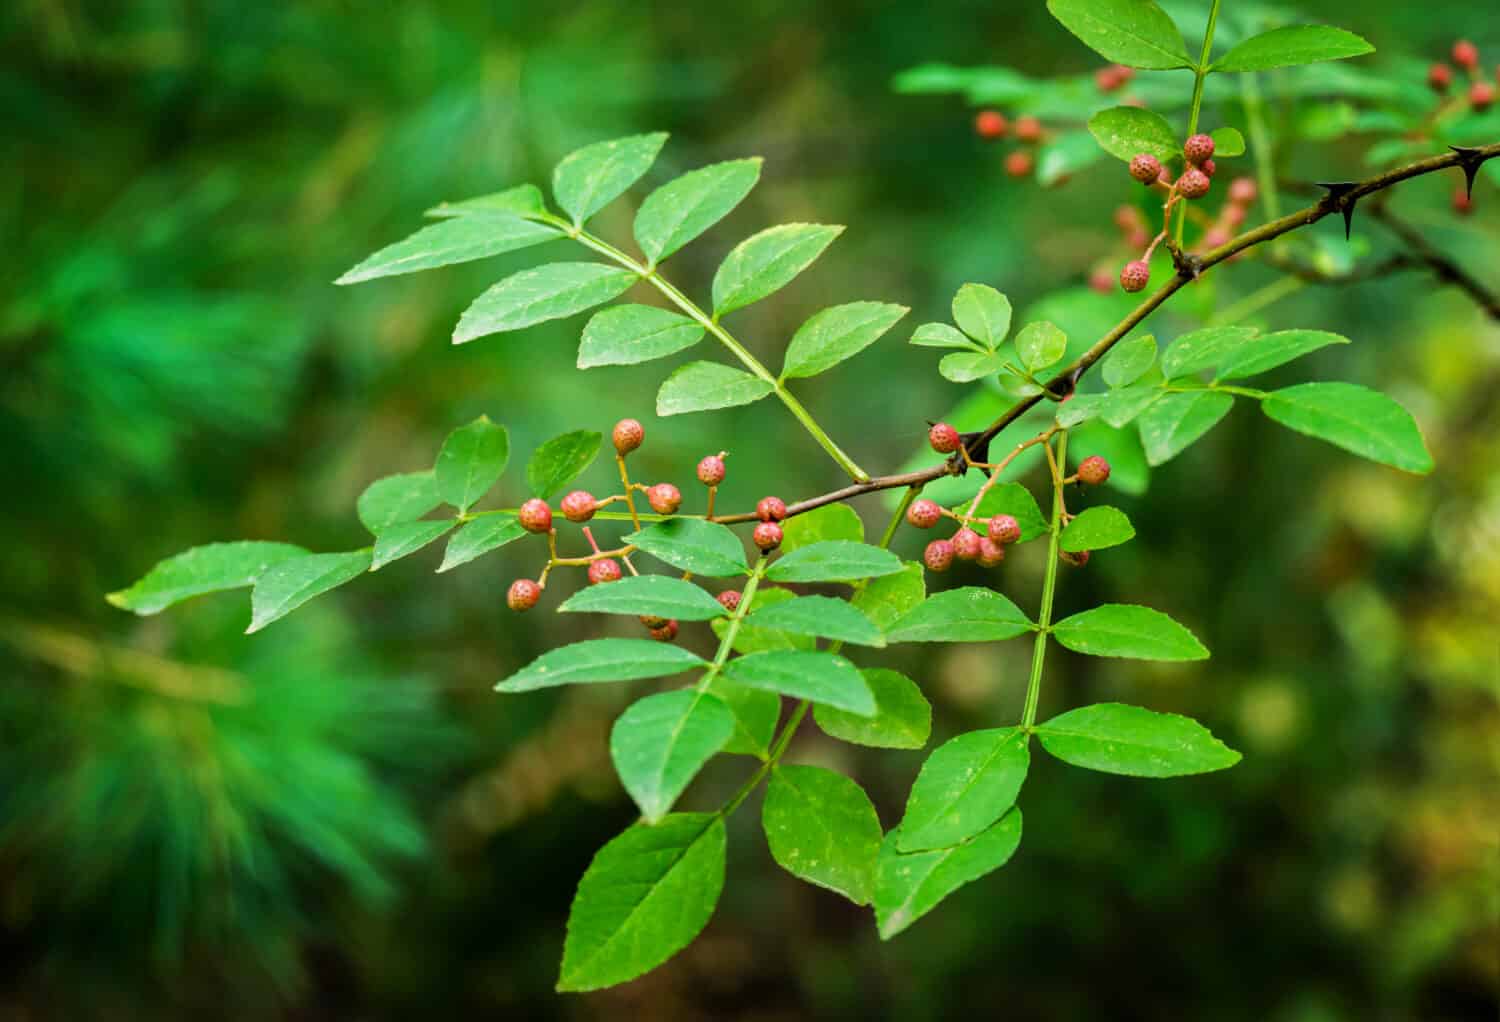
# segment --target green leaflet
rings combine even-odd
[[[787,519],[782,523],[783,541],[779,551],[784,555],[811,544],[833,540],[842,540],[860,543],[864,541],[864,525],[857,512],[846,503],[832,503]]]
[[[857,669],[846,659],[835,654],[822,652],[772,650],[731,658],[722,670],[723,677],[736,684],[766,690],[831,706],[865,716],[872,716],[876,710],[873,695]]]
[[[495,333],[518,330],[539,323],[573,315],[610,300],[625,292],[638,278],[634,272],[600,263],[584,262],[562,262],[523,270],[500,281],[481,294],[461,315],[453,335],[453,343],[460,344]]]
[[[1148,464],[1155,467],[1168,461],[1205,434],[1228,413],[1233,404],[1233,397],[1226,393],[1204,390],[1167,394],[1156,399],[1139,414],[1137,421]]]
[[[1166,378],[1172,379],[1213,367],[1253,341],[1257,331],[1247,327],[1208,327],[1179,336],[1162,354],[1161,367]]]
[[[610,740],[611,757],[624,787],[638,806],[648,823],[655,823],[663,817],[709,759],[723,748],[735,731],[735,715],[718,697],[688,688],[646,696],[626,709],[613,725]]]
[[[1285,26],[1252,37],[1241,42],[1213,64],[1212,70],[1218,72],[1262,71],[1276,68],[1349,58],[1374,52],[1374,47],[1361,37],[1345,30],[1329,26],[1315,25],[1311,26]]]
[[[1221,127],[1213,130],[1210,134],[1215,144],[1215,155],[1221,158],[1231,158],[1243,155],[1246,149],[1246,144],[1243,136],[1237,129],[1230,127]]]
[[[695,345],[706,332],[700,324],[680,314],[656,307],[634,304],[626,304],[601,310],[588,321],[582,334],[577,361],[578,368],[582,369],[605,365],[635,364],[667,356]]]
[[[965,842],[952,847],[911,854],[898,853],[899,828],[886,835],[878,860],[875,908],[881,939],[887,940],[897,935],[959,888],[1005,865],[1019,846],[1022,832],[1022,817],[1019,808],[1013,808],[993,826]]]
[[[696,361],[679,367],[662,384],[657,395],[656,410],[659,417],[736,406],[754,402],[770,394],[775,388],[772,382],[719,363]]]
[[[489,213],[507,213],[525,217],[532,216],[545,212],[545,204],[541,191],[535,185],[522,184],[503,191],[456,202],[444,202],[426,211],[424,215],[431,217],[450,217]]]
[[[695,519],[676,518],[654,524],[626,537],[625,541],[675,567],[710,577],[724,577],[745,574],[747,569],[744,547],[739,537],[724,525]]]
[[[967,587],[941,592],[927,599],[889,628],[887,634],[888,642],[982,642],[1009,639],[1032,630],[1036,627],[1015,604],[1002,594],[986,588]]]
[[[369,570],[374,571],[393,561],[413,553],[444,535],[458,523],[454,519],[441,520],[424,520],[396,524],[383,531],[376,537],[371,564]]]
[[[968,336],[992,353],[1004,341],[1009,331],[1012,315],[1012,307],[1008,298],[993,287],[968,282],[960,287],[952,301],[952,312],[955,324]]]
[[[663,575],[626,576],[617,581],[592,586],[576,591],[559,608],[559,612],[588,612],[655,616],[686,621],[705,620],[726,615],[728,611],[703,589],[687,581]]]
[[[1433,461],[1419,429],[1409,413],[1392,399],[1378,392],[1349,383],[1307,383],[1272,392],[1262,401],[1262,409],[1269,418],[1296,431],[1321,439],[1367,459],[1410,472],[1424,474],[1432,471]]]
[[[1116,703],[1105,703],[1070,710],[1037,727],[1036,733],[1043,747],[1055,757],[1073,765],[1106,772],[1142,777],[1168,777],[1212,771],[1234,766],[1241,755],[1223,744],[1201,725],[1187,717]]]
[[[315,597],[344,583],[369,570],[372,562],[371,548],[363,549],[345,553],[314,554],[282,560],[256,577],[252,593],[252,619],[246,634],[258,631]]]
[[[446,439],[435,462],[434,471],[437,489],[445,502],[457,507],[463,514],[493,486],[503,472],[509,461],[509,437],[506,428],[493,423],[484,415],[453,431]]]
[[[553,176],[553,192],[558,204],[572,218],[574,225],[581,225],[592,215],[623,193],[649,170],[668,137],[666,133],[651,133],[589,144],[567,155],[556,166]]]
[[[378,251],[338,278],[334,283],[344,285],[387,276],[403,274],[471,261],[525,248],[561,237],[562,233],[553,227],[502,213],[475,213],[474,215],[454,217],[425,227],[403,240]]]
[[[1058,327],[1047,321],[1037,321],[1024,326],[1015,339],[1017,353],[1023,367],[1033,373],[1038,373],[1061,360],[1067,349],[1067,336]]]
[[[897,847],[902,853],[955,846],[988,828],[1013,806],[1029,768],[1029,734],[1018,727],[974,731],[957,736],[936,749],[925,762],[911,790],[897,840]]]
[[[735,719],[735,732],[722,750],[727,753],[765,757],[774,738],[781,710],[781,697],[775,692],[737,685],[727,681],[720,675],[711,680],[707,690],[730,707]]]
[[[939,374],[954,383],[966,383],[994,375],[1002,370],[1006,360],[1001,354],[989,352],[960,351],[945,355],[939,362]]]
[[[1091,116],[1088,122],[1088,129],[1100,146],[1111,155],[1126,162],[1143,153],[1151,155],[1164,163],[1179,156],[1180,145],[1175,131],[1160,113],[1130,106],[1120,106],[1099,111]]]
[[[372,534],[377,534],[394,524],[418,519],[443,503],[443,496],[434,472],[429,471],[405,473],[385,477],[370,484],[357,499],[356,508],[359,519]]]
[[[879,629],[862,613],[848,602],[825,596],[811,595],[778,602],[758,609],[745,620],[752,625],[798,635],[803,635],[868,646],[883,647],[886,643]]]
[[[909,343],[915,346],[969,350],[974,350],[977,346],[957,329],[947,324],[934,322],[920,325],[914,332]]]
[[[810,265],[843,230],[842,226],[795,223],[768,228],[743,241],[730,252],[716,272],[712,286],[714,316],[718,317],[758,301],[782,288]]]
[[[1060,547],[1069,552],[1103,549],[1127,542],[1135,536],[1135,531],[1127,516],[1116,508],[1105,506],[1099,506],[1085,509],[1065,527],[1060,538]]]
[[[1047,8],[1066,29],[1107,60],[1142,69],[1169,69],[1194,67],[1194,63],[1188,56],[1180,31],[1169,16],[1152,0],[1048,0]]]
[[[697,237],[724,217],[746,197],[759,180],[762,158],[755,157],[713,164],[687,173],[654,190],[643,202],[635,218],[634,234],[650,265],[654,265]]]
[[[862,788],[850,778],[822,767],[781,765],[771,773],[762,813],[763,828],[773,859],[787,871],[808,882],[835,891],[858,905],[869,904],[874,892],[877,861],[883,835],[875,808]]]
[[[917,562],[905,562],[901,571],[871,580],[853,595],[851,602],[879,628],[887,629],[897,620],[908,613],[926,598],[925,575],[924,565]]]
[[[825,309],[813,315],[797,330],[788,346],[781,375],[782,379],[814,376],[859,353],[892,328],[909,310],[904,306],[874,302],[854,302]]]
[[[602,434],[594,431],[580,430],[566,433],[550,439],[536,448],[528,462],[526,471],[528,484],[534,496],[545,500],[559,492],[582,473],[596,458],[602,442]]]
[[[702,658],[678,646],[649,639],[606,638],[582,641],[548,651],[495,686],[498,692],[519,692],[570,684],[630,681],[645,678],[665,677],[708,665]]]
[[[746,611],[746,616],[737,632],[732,648],[738,653],[750,653],[771,650],[801,649],[806,650],[815,649],[817,644],[814,638],[757,626],[749,617],[759,609],[798,598],[791,590],[762,584],[756,591]],[[730,622],[723,617],[710,622],[716,636],[722,639]]]
[[[820,728],[831,736],[850,743],[879,748],[918,749],[925,745],[930,734],[932,710],[916,683],[894,670],[864,669],[862,673],[875,699],[877,709],[873,716],[865,717],[821,705],[813,707],[814,718]]]
[[[1216,379],[1221,381],[1250,377],[1277,367],[1325,346],[1350,343],[1347,338],[1330,332],[1310,330],[1286,330],[1263,335],[1229,353],[1219,364]]]
[[[1076,652],[1092,655],[1156,660],[1177,661],[1206,659],[1210,654],[1190,631],[1162,612],[1141,606],[1117,604],[1105,604],[1069,617],[1052,625],[1052,634],[1061,645]]]
[[[159,562],[144,576],[128,588],[108,594],[107,599],[114,606],[142,615],[154,614],[176,603],[198,595],[248,586],[276,565],[288,560],[308,556],[308,550],[288,544],[254,541],[242,541],[207,544],[189,549]]]
[[[794,582],[848,581],[888,575],[901,570],[900,559],[885,549],[866,544],[840,540],[813,543],[783,555],[771,564],[766,574],[771,581]]]
[[[437,571],[441,573],[466,563],[525,536],[526,531],[515,518],[507,515],[485,515],[466,523],[448,542],[443,560]]]
[[[1060,184],[1072,176],[1099,161],[1103,155],[1093,136],[1088,131],[1066,131],[1043,143],[1037,151],[1036,164],[1036,175],[1038,184],[1045,188]]]
[[[558,990],[566,992],[598,989],[628,981],[662,964],[694,939],[710,919],[723,886],[725,863],[725,832],[723,819],[716,814],[671,814],[656,825],[635,824],[600,849],[581,880],[570,911]]]

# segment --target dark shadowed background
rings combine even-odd
[[[1279,430],[1245,408],[1122,503],[1140,538],[1064,578],[1062,609],[1139,599],[1186,621],[1215,653],[1202,664],[1162,666],[1057,655],[1048,666],[1042,713],[1110,697],[1193,714],[1246,754],[1232,772],[1152,783],[1078,771],[1038,756],[1025,792],[1026,840],[1014,861],[884,945],[866,912],[777,871],[750,804],[731,821],[729,884],[701,941],[646,980],[584,998],[552,994],[571,890],[595,849],[635,816],[608,763],[607,728],[635,688],[497,696],[491,685],[546,648],[600,630],[598,619],[510,614],[503,588],[538,565],[530,543],[437,577],[435,550],[396,563],[248,638],[244,594],[207,597],[151,619],[128,616],[102,598],[185,546],[246,536],[337,551],[367,543],[352,503],[372,478],[427,466],[447,430],[483,412],[509,426],[518,453],[567,428],[606,429],[623,414],[647,423],[642,474],[687,485],[703,453],[732,451],[726,502],[811,495],[840,476],[789,416],[770,405],[660,421],[651,412],[661,365],[576,371],[577,319],[455,347],[447,339],[461,309],[525,253],[348,289],[330,281],[375,248],[415,230],[429,205],[546,177],[556,159],[582,143],[648,129],[673,133],[649,184],[715,159],[764,154],[763,184],[725,223],[673,261],[674,279],[699,295],[734,242],[769,223],[810,220],[850,225],[819,265],[736,322],[757,352],[776,352],[812,310],[860,298],[910,304],[908,323],[841,370],[800,388],[812,410],[866,468],[895,470],[963,392],[934,373],[932,352],[903,344],[909,325],[942,317],[958,284],[982,280],[1026,305],[1083,275],[1115,242],[1109,218],[1127,183],[1112,162],[1055,191],[1007,179],[958,98],[895,95],[891,76],[918,62],[1005,63],[1036,74],[1089,72],[1098,62],[1033,3],[313,3],[17,1],[0,10],[0,518],[8,541],[0,576],[0,1017],[15,1018],[881,1018],[1404,1020],[1495,1018],[1500,986],[1500,444],[1500,329],[1422,274],[1342,288],[1303,287],[1257,313],[1265,326],[1335,329],[1355,340],[1281,372],[1287,382],[1326,376],[1385,388],[1415,413],[1438,463],[1430,478],[1408,477]],[[1027,674],[1020,649],[997,646],[906,647],[886,660],[918,678],[937,708],[933,739],[1015,717]],[[1460,32],[1500,55],[1500,23],[1474,3],[1304,3],[1306,14],[1365,34],[1387,58],[1437,58]],[[1401,189],[1392,203],[1496,286],[1496,182],[1481,181],[1470,220],[1448,214],[1451,181],[1426,178]],[[807,733],[789,756],[855,773],[893,825],[922,753],[869,753]],[[1272,277],[1242,262],[1150,325],[1160,338],[1191,326],[1191,305],[1251,296]],[[1288,154],[1287,173],[1308,179],[1358,176],[1365,141],[1354,136]],[[705,807],[741,782],[746,761],[715,764],[684,804]],[[1041,568],[1035,552],[1006,564],[1004,587],[1030,608]],[[627,238],[632,202],[599,217],[600,233]],[[874,498],[858,508],[876,530],[886,507]],[[500,500],[520,495],[514,466]]]

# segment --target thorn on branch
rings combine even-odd
[[[1359,182],[1342,181],[1343,182],[1316,182],[1317,186],[1327,190],[1328,194],[1321,200],[1320,204],[1338,209],[1342,212],[1346,229],[1346,241],[1350,240],[1352,229],[1352,220],[1357,200],[1348,197],[1359,185]]]
[[[1483,151],[1470,147],[1448,146],[1459,157],[1459,165],[1465,174],[1466,182],[1466,193],[1468,198],[1472,200],[1472,191],[1474,182],[1479,169],[1488,158]]]

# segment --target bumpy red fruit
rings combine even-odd
[[[950,541],[955,556],[959,559],[969,561],[978,559],[981,551],[981,538],[978,533],[967,527],[963,527],[954,533]]]
[[[532,498],[522,504],[518,512],[518,522],[529,532],[539,534],[547,533],[552,527],[552,511],[546,502],[537,498]]]
[[[1073,552],[1061,551],[1059,555],[1061,559],[1068,563],[1078,567],[1082,567],[1088,563],[1090,556],[1090,552],[1086,550],[1085,551]]]
[[[623,576],[618,562],[612,559],[600,559],[590,563],[587,574],[590,585],[617,581]]]
[[[737,590],[727,590],[718,594],[716,598],[719,603],[727,610],[732,613],[738,608],[742,598],[742,593]]]
[[[1211,185],[1208,175],[1198,168],[1192,167],[1185,171],[1179,178],[1177,182],[1177,191],[1187,199],[1195,199],[1200,198],[1209,192]]]
[[[639,619],[642,624],[649,630],[660,628],[667,624],[667,619],[653,615],[641,615]]]
[[[787,515],[787,508],[784,502],[779,497],[768,496],[761,499],[756,506],[756,514],[758,519],[764,522],[774,521],[778,522],[785,519]]]
[[[1023,178],[1030,176],[1034,167],[1034,158],[1029,151],[1018,150],[1007,154],[1004,166],[1007,174],[1012,177]]]
[[[1120,286],[1127,292],[1134,293],[1143,290],[1150,281],[1150,266],[1145,260],[1133,260],[1124,266],[1120,274]]]
[[[1211,158],[1215,151],[1215,143],[1210,135],[1199,133],[1189,137],[1184,144],[1183,151],[1185,157],[1190,164],[1197,165]]]
[[[697,477],[705,486],[718,486],[726,476],[726,468],[722,455],[711,455],[704,458],[699,462],[696,471]]]
[[[511,610],[519,612],[529,610],[537,604],[541,594],[541,588],[535,581],[528,579],[518,579],[512,583],[508,590],[507,597],[507,603]]]
[[[619,421],[615,426],[612,432],[612,440],[618,454],[622,456],[629,454],[640,447],[644,439],[644,428],[639,421],[627,418]]]
[[[654,512],[665,515],[675,514],[681,503],[682,497],[680,492],[675,485],[668,483],[660,483],[650,487],[647,491],[647,499]]]
[[[1439,62],[1432,65],[1429,69],[1427,79],[1428,84],[1435,92],[1444,93],[1451,87],[1453,78],[1451,69],[1444,63]]]
[[[593,495],[585,491],[580,490],[570,492],[559,502],[564,515],[568,520],[575,522],[585,522],[593,518],[597,507],[597,502]]]
[[[1216,162],[1212,159],[1207,159],[1202,162],[1199,167],[1207,177],[1212,178],[1216,171]]]
[[[1237,177],[1230,182],[1228,193],[1228,197],[1231,202],[1242,204],[1252,203],[1257,198],[1257,187],[1255,181],[1248,177]]]
[[[1015,125],[1015,136],[1020,141],[1029,143],[1039,141],[1042,135],[1042,126],[1039,120],[1033,116],[1022,116],[1017,119]]]
[[[980,552],[978,560],[979,564],[984,567],[994,567],[1001,563],[1005,556],[1005,547],[984,536],[980,543]]]
[[[753,529],[752,539],[756,546],[763,551],[768,552],[778,547],[783,539],[783,529],[775,522],[762,522]]]
[[[989,519],[986,530],[988,538],[995,542],[1003,545],[1017,542],[1021,536],[1021,529],[1016,518],[1008,514],[999,514]]]
[[[983,110],[976,115],[974,125],[976,134],[985,139],[997,139],[1005,136],[1008,129],[1008,123],[1003,114],[995,110]]]
[[[940,506],[934,501],[924,498],[914,500],[907,510],[907,521],[915,527],[924,529],[933,527],[940,521],[942,516]]]
[[[1129,174],[1137,181],[1148,185],[1156,181],[1161,174],[1162,166],[1157,157],[1147,153],[1139,153],[1131,159],[1129,165]]]
[[[1086,458],[1079,464],[1078,471],[1079,481],[1089,485],[1101,485],[1109,478],[1111,467],[1106,459],[1101,456],[1095,455]]]
[[[672,642],[676,637],[679,630],[679,622],[675,619],[670,619],[666,623],[660,627],[651,629],[649,633],[653,639],[664,642]]]
[[[1473,83],[1470,87],[1468,95],[1469,101],[1473,109],[1478,113],[1488,109],[1494,103],[1496,95],[1495,87],[1487,82],[1480,81]]]
[[[936,452],[944,454],[949,454],[958,450],[961,443],[960,435],[954,427],[947,423],[937,423],[930,428],[929,435],[929,443]]]
[[[1479,56],[1477,48],[1471,41],[1464,39],[1454,42],[1451,55],[1454,63],[1467,70],[1473,70],[1478,66]]]
[[[947,540],[938,539],[928,544],[924,552],[924,562],[929,569],[937,572],[946,571],[952,564],[955,554],[953,544]]]

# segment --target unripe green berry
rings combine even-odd
[[[940,422],[932,426],[929,432],[929,441],[932,448],[938,453],[949,454],[958,450],[961,444],[961,437],[955,428],[949,424]]]
[[[953,544],[947,540],[939,539],[929,543],[924,552],[924,562],[929,569],[936,572],[946,571],[951,565],[955,555]]]
[[[589,565],[587,575],[590,584],[596,584],[617,581],[623,576],[618,562],[613,559],[606,558],[593,561]]]
[[[532,498],[522,504],[518,512],[518,522],[529,532],[539,534],[546,534],[552,527],[552,512],[549,506],[545,501],[538,498]]]
[[[1137,181],[1148,185],[1156,181],[1160,175],[1162,168],[1160,161],[1155,156],[1145,153],[1139,153],[1131,159],[1129,165],[1129,174]]]
[[[654,512],[664,515],[675,514],[681,503],[682,497],[680,492],[675,485],[668,483],[660,483],[650,487],[647,491],[647,499]]]
[[[1139,292],[1146,287],[1150,279],[1150,264],[1143,260],[1135,260],[1125,264],[1120,275],[1120,284],[1123,290],[1129,293]]]
[[[1183,152],[1186,159],[1190,164],[1198,165],[1211,158],[1215,151],[1215,142],[1209,134],[1198,133],[1189,137],[1184,144]]]
[[[700,482],[707,486],[718,486],[726,476],[726,469],[722,455],[711,455],[702,459],[697,466],[696,474]]]
[[[1084,459],[1079,465],[1077,474],[1080,482],[1090,485],[1102,485],[1109,477],[1111,468],[1107,460],[1101,456],[1093,455]]]
[[[954,554],[959,559],[967,561],[977,560],[981,551],[981,539],[978,533],[965,526],[956,531],[950,539]]]
[[[672,642],[676,637],[679,630],[679,623],[675,618],[667,621],[660,627],[651,629],[649,633],[653,639],[664,642]]]
[[[571,492],[562,498],[560,506],[565,517],[570,521],[581,523],[592,519],[597,509],[597,502],[593,495],[585,491],[579,490]]]
[[[996,543],[1004,545],[1016,542],[1021,538],[1021,531],[1018,521],[1014,516],[1007,514],[998,514],[989,519],[986,530],[988,538]]]
[[[742,598],[741,592],[737,590],[727,590],[718,594],[716,598],[719,603],[728,611],[732,614],[738,607]]]
[[[753,529],[752,538],[755,545],[763,551],[768,552],[778,547],[783,539],[783,530],[779,525],[773,522],[762,522]]]
[[[756,514],[760,521],[767,522],[774,521],[778,522],[786,518],[787,508],[784,502],[779,497],[768,496],[761,499],[756,506]]]
[[[644,428],[639,421],[627,418],[619,421],[615,426],[612,433],[612,440],[618,455],[624,456],[639,448],[644,441]]]
[[[507,597],[507,603],[511,610],[521,612],[528,610],[536,605],[541,595],[541,589],[537,582],[529,579],[518,579],[512,583],[508,590]]]
[[[1005,556],[1005,547],[984,536],[980,542],[980,551],[978,561],[982,567],[994,567],[1001,563]]]
[[[941,520],[942,514],[940,506],[934,501],[926,498],[914,500],[907,510],[907,521],[915,527],[925,529],[933,527]]]

